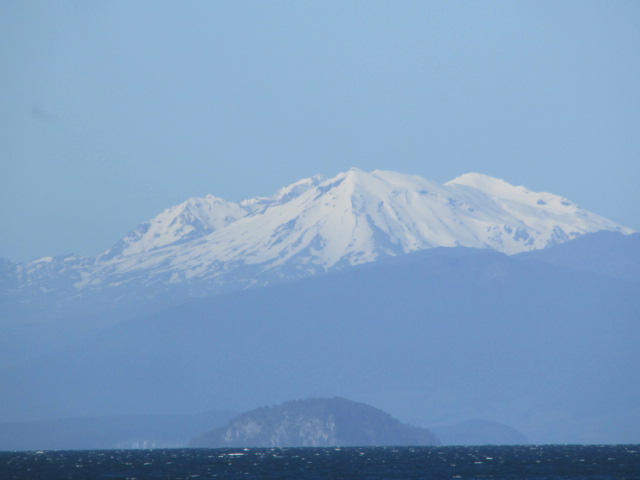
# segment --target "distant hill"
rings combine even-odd
[[[480,420],[469,420],[449,426],[429,427],[436,434],[442,445],[522,445],[530,443],[528,438],[519,431],[509,426],[495,422]]]
[[[438,441],[433,433],[426,429],[403,424],[386,413],[371,406],[340,398],[312,398],[307,400],[291,401],[278,406],[260,408],[243,414],[230,421],[227,425],[194,438],[189,446],[195,447],[279,447],[364,446],[417,445],[437,445]]]

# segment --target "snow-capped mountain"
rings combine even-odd
[[[168,210],[143,226],[149,235],[139,235],[140,228],[126,238],[126,249],[101,263],[123,269],[160,269],[166,272],[180,272],[187,278],[219,275],[232,264],[260,265],[262,271],[295,263],[300,269],[327,270],[339,266],[371,262],[383,256],[400,254],[438,246],[461,246],[493,249],[509,254],[543,248],[598,230],[632,231],[582,209],[564,198],[552,194],[534,192],[482,174],[466,174],[442,185],[418,177],[391,172],[376,171],[368,173],[355,168],[322,182],[318,177],[303,180],[281,190],[273,198],[253,199],[237,204],[220,201],[218,208],[212,208],[210,203],[191,199],[189,206],[198,205],[189,216],[182,213],[178,216],[173,212],[179,208],[183,213],[185,204]],[[217,222],[221,227],[205,229],[201,226]]]
[[[155,218],[140,225],[110,249],[99,257],[99,261],[107,261],[113,258],[138,254],[159,248],[184,242],[204,236],[226,226],[247,214],[246,210],[236,203],[226,201],[208,194],[205,198],[190,198],[186,201],[176,206],[168,208]]]
[[[510,254],[545,248],[596,231],[605,230],[632,233],[629,229],[581,208],[564,198],[550,193],[534,192],[479,173],[468,173],[441,185],[417,176],[379,170],[367,172],[354,168],[328,179],[317,176],[301,180],[278,191],[274,196],[255,198],[236,203],[211,196],[189,199],[139,226],[110,249],[94,258],[65,257],[61,259],[47,258],[16,266],[8,293],[24,290],[50,294],[60,291],[72,296],[107,287],[132,289],[187,284],[194,295],[204,280],[206,292],[267,284],[276,280],[296,278],[429,248],[459,246],[491,249]]]

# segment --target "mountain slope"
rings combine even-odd
[[[45,418],[139,414],[188,414],[206,410],[248,410],[259,404],[276,404],[286,399],[338,395],[377,405],[396,417],[422,425],[451,424],[470,419],[483,419],[514,426],[535,443],[635,443],[640,441],[640,391],[638,386],[640,297],[636,283],[537,261],[521,260],[492,251],[449,248],[418,252],[391,263],[374,263],[289,284],[210,297],[116,324],[48,355],[0,370],[0,422]]]
[[[19,265],[3,264],[0,301],[8,313],[18,304],[41,307],[44,312],[70,305],[78,309],[78,302],[105,308],[109,305],[138,305],[145,302],[180,300],[191,297],[277,283],[374,261],[387,257],[437,247],[459,246],[490,249],[509,254],[546,248],[594,231],[609,230],[628,234],[632,231],[585,210],[559,196],[531,191],[485,175],[467,174],[441,185],[417,176],[377,170],[369,173],[355,168],[329,179],[317,176],[302,180],[280,190],[273,197],[249,199],[238,204],[210,196],[190,199],[138,227],[109,250],[94,258],[71,257],[42,259]]]
[[[105,262],[114,258],[133,255],[180,243],[199,238],[227,226],[248,213],[243,207],[238,204],[208,195],[203,198],[191,198],[177,206],[167,209],[153,219],[143,223],[121,240],[113,247],[98,257],[99,261]]]
[[[607,275],[613,277],[631,281],[640,282],[640,234],[622,235],[608,231],[602,231],[581,237],[571,242],[558,245],[547,249],[523,253],[515,256],[515,258],[529,260],[533,259],[544,262]]]

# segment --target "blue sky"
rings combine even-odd
[[[640,1],[431,2],[427,1],[329,1],[213,2],[112,1],[108,2],[3,0],[0,4],[0,257],[21,261],[48,255],[100,253],[141,222],[186,198],[210,193],[232,200],[274,193],[277,188],[319,172],[331,176],[352,166],[396,170],[443,182],[469,171],[486,173],[529,188],[561,194],[588,209],[638,230],[640,223]]]

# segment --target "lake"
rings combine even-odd
[[[362,447],[243,449],[184,449],[0,452],[0,478],[4,480],[14,479],[45,480],[70,479],[186,479],[361,479],[371,480],[404,479],[519,479],[640,480],[640,445],[620,445],[616,446],[494,446],[472,447]]]

